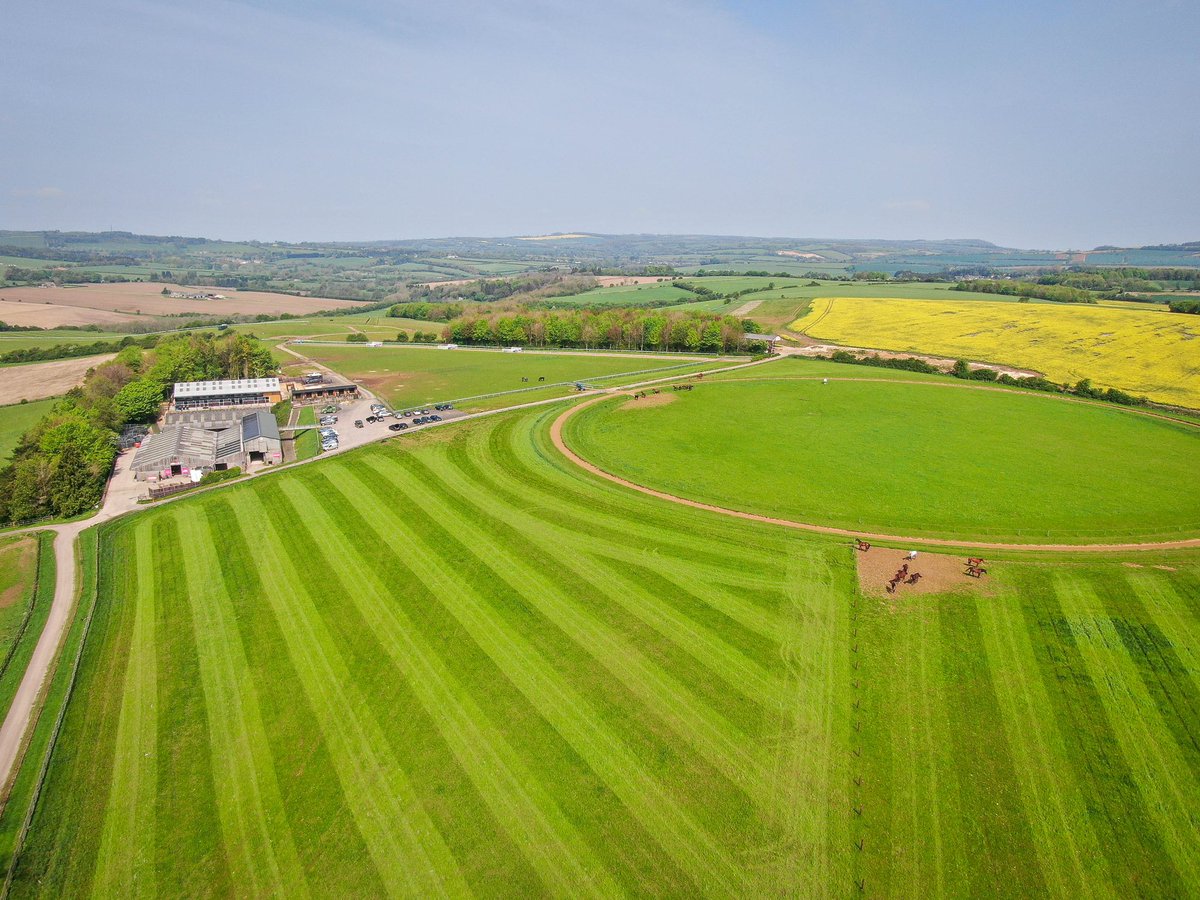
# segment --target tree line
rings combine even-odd
[[[23,435],[8,465],[0,470],[0,522],[13,524],[51,517],[74,517],[98,505],[117,453],[117,436],[125,423],[152,422],[175,381],[265,376],[278,369],[269,350],[244,335],[204,333],[166,337],[150,350],[134,342],[123,347],[114,359],[90,370],[83,383],[54,404],[50,412]]]
[[[1194,298],[1179,298],[1168,301],[1168,307],[1171,312],[1189,314],[1196,314],[1200,315],[1200,299]]]
[[[690,311],[668,311],[631,308],[616,308],[603,310],[535,311],[504,315],[465,315],[450,322],[443,328],[442,337],[447,343],[597,349],[720,352],[761,349],[758,343],[745,340],[747,324],[735,317]]]
[[[991,382],[1045,392],[1066,394],[1128,406],[1146,406],[1151,404],[1147,398],[1135,396],[1115,388],[1100,389],[1093,386],[1089,379],[1081,379],[1073,385],[1054,382],[1039,376],[1017,377],[985,367],[973,368],[963,359],[956,360],[948,372],[918,357],[905,357],[887,358],[875,354],[860,357],[848,351],[839,350],[823,358],[836,363],[851,364],[931,374],[949,375],[964,380]]]
[[[957,291],[987,293],[1037,299],[1063,303],[1078,303],[1093,304],[1097,302],[1095,295],[1087,290],[1061,285],[1051,285],[1013,280],[992,280],[969,280],[957,282],[951,289]]]

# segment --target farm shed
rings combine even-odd
[[[269,405],[282,401],[283,395],[280,379],[274,377],[262,378],[183,382],[174,384],[173,407],[178,410],[224,406]]]
[[[192,469],[211,469],[216,466],[218,458],[218,433],[185,426],[171,426],[156,434],[150,436],[143,441],[135,457],[131,468],[136,480],[145,480],[152,477],[167,478],[177,475],[189,475]]]
[[[351,383],[339,383],[335,384],[297,385],[292,390],[291,397],[294,402],[317,402],[329,400],[333,401],[356,398],[358,394],[358,386]]]
[[[280,434],[274,415],[266,411],[257,411],[244,416],[241,421],[241,449],[248,461],[259,461],[274,463],[282,460],[282,448]]]

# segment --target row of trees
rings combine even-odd
[[[970,280],[957,282],[952,289],[959,291],[978,292],[1045,300],[1064,303],[1097,303],[1095,295],[1090,291],[1062,285],[1047,285],[1015,280]]]
[[[1168,301],[1168,307],[1171,312],[1200,315],[1200,299],[1196,298],[1179,298]]]
[[[163,339],[150,351],[135,343],[125,346],[114,359],[90,371],[83,384],[71,391],[22,437],[9,464],[0,471],[0,523],[20,523],[48,517],[68,517],[82,514],[99,503],[117,451],[116,435],[126,423],[154,421],[171,385],[177,381],[266,375],[277,369],[269,350],[243,335],[204,333]]]
[[[532,312],[491,316],[471,315],[455,319],[443,329],[442,338],[452,343],[469,344],[602,349],[724,352],[757,348],[747,344],[744,321],[733,317],[688,311],[675,312],[630,308],[599,310],[584,309],[552,312]]]
[[[1128,406],[1147,406],[1150,402],[1147,398],[1135,396],[1115,388],[1095,388],[1088,379],[1081,379],[1073,385],[1054,382],[1039,376],[1025,377],[1016,377],[985,367],[972,368],[965,360],[959,359],[952,366],[948,372],[922,359],[915,357],[883,357],[877,354],[859,356],[848,351],[839,350],[824,358],[834,362],[934,374],[947,374],[959,379],[997,383],[1050,393],[1061,393]]]

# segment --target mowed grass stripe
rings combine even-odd
[[[363,552],[373,553],[381,577],[399,587],[407,614],[426,645],[432,649],[467,692],[478,701],[489,722],[518,753],[524,765],[560,808],[627,893],[694,894],[694,884],[680,867],[659,849],[656,842],[622,801],[507,676],[488,652],[475,641],[414,566],[413,548],[406,535],[390,522],[387,513],[394,513],[395,499],[386,490],[379,495],[366,491],[355,480],[357,513],[372,522],[382,541],[378,546],[364,545]],[[438,557],[440,568],[451,567],[451,572],[434,583],[435,589],[459,592],[464,588],[453,575],[453,561]]]
[[[1080,654],[1106,708],[1109,721],[1140,793],[1146,800],[1146,808],[1189,895],[1200,893],[1200,817],[1197,805],[1200,789],[1179,749],[1173,742],[1159,739],[1162,724],[1156,704],[1147,689],[1116,628],[1095,591],[1087,584],[1059,573],[1054,579],[1056,592],[1077,639]]]
[[[365,863],[371,856],[346,801],[317,718],[303,691],[297,689],[300,679],[288,653],[288,643],[265,594],[265,589],[249,549],[253,540],[242,529],[232,507],[240,495],[236,492],[222,492],[204,501],[209,532],[216,545],[221,577],[230,596],[234,597],[240,642],[248,666],[246,677],[254,683],[290,828],[310,886],[316,894],[335,891],[350,896],[380,896],[387,892],[374,866]]]
[[[1050,696],[1078,789],[1083,795],[1116,894],[1121,897],[1142,895],[1182,896],[1179,877],[1166,850],[1108,717],[1099,686],[1090,677],[1073,620],[1067,618],[1056,590],[1053,570],[1028,569],[1019,573],[1024,601],[1021,608],[1034,647],[1046,692]]]
[[[396,463],[407,466],[411,475],[400,488],[438,522],[455,522],[454,534],[498,579],[523,598],[566,636],[585,651],[673,732],[688,742],[699,756],[752,798],[761,801],[761,772],[742,735],[724,718],[697,699],[687,687],[648,659],[617,630],[585,609],[582,603],[573,600],[559,584],[574,567],[565,557],[552,555],[441,485],[442,491],[427,490],[426,470],[410,456],[369,459],[366,465],[396,482],[402,477],[388,472]],[[584,601],[587,590],[603,593],[597,585],[584,582],[576,585],[575,596]],[[553,580],[542,573],[557,572]]]
[[[620,607],[684,651],[718,677],[731,689],[758,704],[776,706],[780,697],[780,683],[774,675],[722,639],[718,631],[698,626],[693,620],[681,614],[668,602],[666,592],[649,590],[644,578],[636,582],[622,575],[622,560],[605,560],[607,566],[597,562],[576,537],[569,541],[539,542],[540,547],[553,554],[557,563],[602,594],[610,603]],[[542,523],[494,500],[489,494],[474,487],[454,467],[423,456],[426,471],[461,502],[473,505],[483,514],[523,534],[536,534]],[[735,627],[738,623],[727,621],[723,624]],[[571,549],[561,553],[565,543]]]
[[[151,897],[156,895],[154,833],[157,775],[157,649],[155,639],[155,600],[160,587],[157,576],[162,574],[155,566],[155,543],[168,547],[173,540],[173,528],[159,520],[142,521],[133,531],[136,578],[135,611],[116,742],[118,750],[114,760],[111,788],[97,859],[93,888],[96,894]]]
[[[195,884],[212,885],[212,894],[231,891],[232,880],[217,806],[218,794],[213,779],[213,761],[209,719],[195,638],[187,574],[182,565],[169,565],[168,560],[178,559],[182,547],[172,543],[155,545],[156,571],[160,573],[160,590],[155,600],[158,669],[157,692],[158,765],[155,830],[156,856],[156,892],[161,896],[180,896],[195,892]],[[136,591],[130,591],[112,601],[121,606],[136,606]]]
[[[594,476],[565,459],[549,440],[549,427],[562,408],[554,407],[530,414],[531,421],[515,418],[498,423],[486,445],[475,448],[473,458],[478,464],[480,454],[489,453],[497,466],[521,483],[521,507],[554,509],[554,522],[596,541],[607,541],[620,548],[634,542],[703,568],[726,579],[743,576],[749,586],[757,584],[757,563],[763,553],[786,553],[786,543],[765,529],[754,547],[748,547],[742,539],[741,522],[719,515],[697,518],[693,509],[663,502]]]
[[[391,755],[409,778],[414,801],[424,809],[455,859],[469,891],[477,893],[502,880],[515,895],[543,892],[544,888],[537,875],[491,813],[441,735],[437,724],[425,709],[376,637],[373,627],[348,596],[359,591],[358,574],[314,539],[314,532],[292,530],[287,551],[297,569],[311,572],[321,585],[321,597],[313,608],[338,649],[370,716],[381,725]],[[271,507],[298,520],[303,514],[276,482],[268,493]],[[376,566],[385,565],[372,548],[366,549]],[[304,481],[314,481],[312,472],[305,472]],[[460,814],[464,809],[473,811],[469,817]]]
[[[1124,579],[1138,600],[1169,642],[1183,669],[1190,675],[1193,687],[1200,690],[1200,617],[1188,611],[1189,596],[1194,604],[1200,601],[1200,584],[1195,585],[1196,591],[1190,594],[1175,589],[1170,579],[1163,573],[1134,570],[1124,574]]]
[[[589,847],[541,784],[536,781],[510,744],[490,722],[468,693],[425,642],[389,589],[375,574],[377,564],[360,551],[364,541],[377,548],[387,543],[368,518],[353,511],[354,502],[322,473],[322,477],[290,481],[280,486],[297,507],[309,509],[312,523],[321,529],[324,544],[339,560],[352,562],[357,587],[350,595],[392,662],[421,701],[467,775],[498,820],[554,895],[614,896],[621,892]],[[355,543],[346,538],[347,533],[361,536]]]
[[[483,444],[471,434],[448,447],[447,458],[475,491],[484,492],[508,509],[528,517],[538,528],[552,532],[557,542],[616,559],[637,561],[652,552],[656,558],[675,561],[703,584],[721,584],[750,592],[751,599],[761,592],[771,593],[781,589],[781,582],[761,566],[763,558],[783,557],[787,549],[769,529],[764,529],[763,542],[756,542],[757,552],[737,553],[747,542],[732,532],[721,538],[675,525],[654,530],[655,538],[639,536],[638,531],[652,511],[617,505],[603,527],[598,523],[598,510],[573,502],[567,492],[575,473],[588,474],[577,468],[569,474],[528,458],[534,447],[526,445],[520,458],[511,447],[493,442]],[[772,635],[778,635],[777,603],[757,607],[765,622],[749,615],[743,624]],[[689,535],[687,544],[675,542],[678,535]],[[602,479],[596,479],[597,486],[613,486]]]
[[[264,591],[288,643],[288,652],[318,722],[343,792],[374,863],[390,893],[426,896],[467,895],[467,886],[441,836],[416,798],[404,772],[386,749],[388,741],[370,714],[333,640],[323,626],[306,587],[312,574],[297,567],[284,550],[293,530],[306,528],[302,519],[272,506],[260,495],[268,492],[271,485],[241,494],[235,512],[244,533],[269,535],[269,539],[253,543],[253,558],[263,580]]]
[[[882,858],[873,850],[867,882],[883,892],[910,892],[915,896],[966,896],[968,859],[954,838],[951,824],[960,819],[960,798],[946,694],[941,678],[942,664],[936,607],[920,605],[892,615],[885,610],[875,609],[867,642],[880,659],[862,679],[866,697],[879,692],[879,728],[869,730],[863,739],[866,754],[882,757],[861,796],[864,815],[870,825],[877,803],[880,815],[888,814],[890,842],[910,849]],[[889,794],[886,808],[878,799],[885,790]],[[876,879],[885,880],[881,888]]]
[[[609,729],[594,707],[517,631],[492,609],[490,603],[458,575],[446,569],[442,550],[431,536],[444,539],[447,535],[393,482],[382,482],[378,474],[365,474],[358,465],[351,474],[369,487],[382,488],[393,506],[382,520],[397,540],[402,540],[409,565],[507,677],[613,791],[669,857],[694,879],[699,891],[736,894],[742,886],[742,873],[716,840],[683,811],[673,796],[646,772],[639,760]],[[408,499],[410,507],[402,516],[393,509],[398,498]],[[457,528],[461,522],[454,518],[451,526]]]
[[[851,813],[848,762],[844,750],[849,734],[849,621],[846,605],[835,595],[834,574],[821,548],[796,543],[787,568],[787,623],[781,636],[780,653],[787,667],[786,701],[774,712],[775,728],[765,748],[770,754],[766,787],[776,798],[768,813],[761,842],[772,850],[760,864],[755,893],[762,896],[843,897],[853,887],[847,857],[850,845],[849,820]]]
[[[998,597],[979,598],[977,607],[983,628],[984,644],[996,689],[996,699],[1018,776],[1017,782],[1050,894],[1063,898],[1116,896],[1103,862],[1103,853],[1084,799],[1071,773],[1064,740],[1053,715],[1052,701],[1038,675],[1037,660],[1020,607],[1021,599],[1017,593],[1004,592]]]
[[[976,604],[970,595],[940,600],[938,607],[942,652],[942,675],[953,725],[950,735],[957,764],[962,817],[953,825],[958,844],[975,852],[969,868],[971,893],[987,892],[993,885],[1015,881],[1025,893],[1040,896],[1046,892],[1032,836],[1016,785],[1018,779],[1000,720],[994,686],[987,662]]]
[[[179,531],[181,555],[187,578],[201,682],[204,690],[218,808],[234,885],[255,895],[307,896],[308,890],[279,792],[274,764],[263,726],[254,682],[250,678],[233,612],[234,601],[223,580],[215,576],[221,569],[208,524],[199,506],[192,504],[173,510]]]

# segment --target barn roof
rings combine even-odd
[[[273,414],[266,411],[257,411],[242,417],[242,440],[246,441],[260,437],[276,440],[280,440],[280,435],[277,422]]]
[[[215,459],[217,450],[217,434],[203,429],[184,426],[168,426],[158,433],[151,435],[143,441],[134,459],[133,466],[134,471],[156,470],[170,464],[172,460],[186,460],[199,466],[210,463]]]
[[[280,391],[280,380],[276,377],[261,378],[181,382],[174,385],[174,398],[181,398],[236,395],[243,394],[254,395]]]

